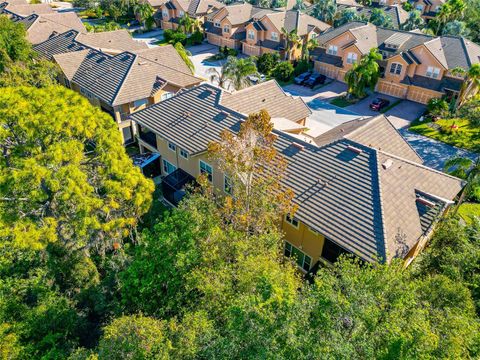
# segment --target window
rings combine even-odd
[[[166,160],[163,160],[163,169],[164,173],[168,175],[169,174],[176,170],[176,166],[175,166]]]
[[[232,185],[230,179],[225,174],[224,179],[224,189],[225,193],[230,194],[232,194]]]
[[[162,101],[167,99],[171,98],[174,94],[170,92],[166,92],[162,94],[161,99]]]
[[[328,54],[333,55],[337,55],[338,51],[338,47],[335,45],[330,45],[327,51]]]
[[[285,217],[285,221],[294,227],[298,229],[299,225],[299,223],[297,219],[290,217],[291,216],[287,214]]]
[[[168,11],[167,10],[163,10],[162,14],[164,18],[167,18],[168,16]]]
[[[400,75],[400,74],[402,70],[402,65],[398,63],[392,63],[390,68],[390,72],[391,74]]]
[[[278,41],[279,40],[278,33],[276,32],[271,32],[271,40],[276,41]]]
[[[386,0],[380,0],[380,4],[383,5],[387,4],[386,3]]]
[[[134,101],[134,107],[137,108],[141,106],[149,104],[148,103],[148,99],[142,99]]]
[[[186,159],[188,159],[189,154],[188,153],[186,150],[182,149],[180,149],[180,156]]]
[[[130,126],[122,128],[123,139],[123,143],[126,144],[131,142],[133,138],[132,134],[132,130]]]
[[[441,8],[441,6],[436,6],[435,8],[435,12],[439,12]]]
[[[168,147],[170,150],[175,152],[176,150],[176,145],[170,142],[168,142]]]
[[[71,88],[70,81],[68,79],[64,78],[64,84],[67,88]]]
[[[419,4],[417,5],[416,6],[416,10],[420,11],[421,13],[423,10],[423,5]]]
[[[221,26],[221,25],[219,21],[215,21],[214,24],[214,26],[220,28]]]
[[[248,39],[254,40],[255,38],[255,34],[253,30],[249,30],[248,33]]]
[[[357,54],[355,53],[348,53],[347,59],[347,63],[349,64],[353,64],[357,62]]]
[[[438,68],[429,66],[427,69],[426,76],[431,78],[436,79],[439,77],[440,73],[440,69]]]
[[[224,33],[229,33],[230,31],[229,25],[224,25],[223,30]]]
[[[305,271],[309,271],[311,266],[312,258],[307,255],[289,243],[285,241],[284,255],[287,257],[293,257],[296,261],[297,265]]]
[[[180,9],[179,13],[179,17],[183,17],[184,15],[184,11],[181,11]]]
[[[212,166],[200,160],[200,173],[206,175],[209,181],[212,182],[213,176],[213,171]]]
[[[333,242],[325,238],[321,257],[327,260],[332,263],[333,263],[337,260],[340,255],[345,254],[349,254],[349,252],[345,250]]]

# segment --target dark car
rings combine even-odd
[[[314,88],[316,86],[324,83],[326,79],[325,75],[324,75],[317,73],[313,73],[304,83],[304,85],[310,87],[310,88]]]
[[[373,100],[369,106],[370,108],[371,109],[375,111],[379,111],[384,108],[388,106],[390,103],[390,101],[386,99],[381,98],[377,98]]]
[[[299,75],[294,79],[294,83],[300,85],[304,83],[312,74],[311,72],[306,72]]]

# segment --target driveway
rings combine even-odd
[[[163,40],[163,30],[159,29],[158,29],[153,30],[142,34],[132,34],[132,36],[135,40],[139,41],[144,42],[151,48],[153,47],[157,47],[156,43],[159,41]]]
[[[313,90],[304,86],[297,85],[293,84],[287,85],[283,88],[285,92],[293,96],[300,96],[306,103],[314,99],[327,100],[332,99],[339,96],[339,95],[347,90],[346,84],[337,81],[333,81],[320,88]]]
[[[208,61],[207,58],[218,53],[219,47],[214,45],[204,43],[206,44],[191,46],[187,48],[190,52],[192,54],[191,59],[195,67],[195,74],[198,76],[207,80],[209,79],[209,70],[213,68],[219,71],[221,66],[221,61]]]

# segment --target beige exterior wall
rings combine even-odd
[[[332,79],[337,79],[338,74],[339,72],[339,68],[333,65],[324,63],[315,60],[314,65],[314,70],[319,73],[324,75]]]
[[[229,48],[236,49],[240,49],[241,45],[240,41],[228,38],[218,35],[210,33],[207,33],[207,40],[210,44],[223,47],[226,46]]]
[[[404,79],[407,74],[409,64],[399,55],[394,56],[390,57],[392,58],[388,58],[387,63],[385,69],[385,74],[384,76],[386,80],[392,82],[399,83]],[[397,75],[398,74],[393,74],[389,72],[392,66],[392,64],[400,64],[402,67],[401,73]]]
[[[426,76],[427,68],[430,66],[435,67],[440,69],[440,74],[438,80],[442,78],[445,70],[444,66],[440,63],[438,61],[424,45],[411,49],[412,53],[420,60],[420,64],[416,66],[415,75]]]
[[[398,82],[384,79],[380,79],[378,83],[377,82],[376,90],[380,93],[400,98],[404,99],[405,98],[408,91],[408,86],[403,84],[398,84]]]
[[[338,56],[343,57],[344,53],[344,51],[342,47],[347,44],[356,39],[354,37],[350,32],[351,31],[346,31],[346,32],[340,35],[326,43],[326,47],[327,51],[330,46],[330,45],[334,45],[338,47],[337,57]]]
[[[318,233],[313,231],[306,225],[300,222],[298,227],[295,227],[283,219],[281,223],[281,229],[284,234],[286,242],[287,241],[310,257],[312,258],[312,266],[318,261],[321,255],[324,243],[324,236]]]

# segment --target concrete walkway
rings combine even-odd
[[[151,48],[153,47],[157,47],[156,42],[163,40],[163,30],[159,29],[158,29],[153,30],[142,34],[132,34],[132,36],[135,40],[139,41],[144,42]]]

